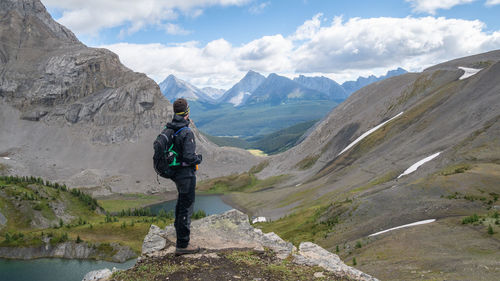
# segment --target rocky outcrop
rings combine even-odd
[[[53,245],[47,243],[46,245],[37,247],[0,247],[0,257],[10,259],[23,259],[25,260],[41,258],[54,258],[77,259],[97,259],[101,260],[103,259],[110,260],[114,262],[124,262],[137,256],[129,247],[120,245],[116,243],[111,243],[112,250],[111,254],[103,252],[99,250],[99,245],[93,245],[85,243],[66,242]]]
[[[210,250],[233,249],[252,249],[258,251],[262,251],[266,248],[271,249],[279,259],[285,259],[289,257],[293,257],[293,261],[300,265],[319,266],[330,272],[334,272],[338,277],[356,280],[368,280],[372,281],[377,279],[344,264],[337,255],[329,252],[317,245],[310,242],[301,243],[298,250],[290,243],[283,240],[274,233],[264,233],[259,229],[253,228],[249,222],[248,216],[236,210],[230,210],[223,214],[210,216],[193,222],[191,226],[191,243],[198,245],[209,252]],[[152,225],[148,234],[144,240],[142,250],[142,256],[138,259],[144,259],[152,257],[159,257],[175,252],[175,228],[171,225],[162,230],[158,226]],[[192,255],[196,258],[200,255]]]
[[[371,281],[378,280],[371,276],[356,269],[348,266],[343,263],[338,256],[334,254],[327,251],[321,247],[313,243],[309,242],[304,242],[299,245],[299,250],[297,254],[293,254],[294,262],[298,264],[303,264],[313,266],[319,266],[327,270],[335,273],[341,277],[348,278],[356,280],[362,280]]]
[[[84,281],[105,280],[112,276],[112,272],[111,270],[106,268],[107,269],[95,270],[97,271],[92,271],[86,274],[82,280],[83,281]]]

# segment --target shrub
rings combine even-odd
[[[355,245],[355,248],[361,248],[362,246],[361,242],[359,241],[357,241]]]
[[[207,216],[204,210],[199,210],[195,212],[194,212],[191,217],[191,218],[197,220],[195,219],[200,219],[205,217]]]
[[[473,214],[472,216],[467,217],[462,220],[462,224],[469,224],[469,223],[471,224],[475,222],[478,222],[479,220],[479,218],[477,214]]]
[[[488,227],[487,233],[490,235],[493,235],[494,233],[493,229],[491,225],[491,223]]]
[[[356,259],[354,256],[352,262],[354,267],[355,265],[356,267],[357,263]]]

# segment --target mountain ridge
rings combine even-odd
[[[349,81],[345,82],[341,85],[329,78],[323,76],[319,77],[308,77],[303,75],[290,79],[272,72],[266,77],[250,69],[245,76],[231,88],[220,95],[221,90],[217,89],[215,98],[193,85],[183,80],[177,78],[171,74],[164,81],[160,83],[160,88],[165,96],[171,101],[181,97],[196,101],[212,103],[213,104],[230,103],[237,107],[247,105],[247,101],[255,102],[271,91],[270,97],[276,104],[278,100],[284,100],[284,95],[294,95],[297,97],[311,95],[310,99],[324,99],[340,101],[344,100],[353,92],[371,83],[406,73],[406,70],[400,68],[388,71],[386,75],[378,76],[360,77],[355,81]],[[276,83],[281,85],[281,89],[276,89]],[[211,92],[213,88],[208,87],[207,90]],[[165,86],[169,83],[169,87]]]

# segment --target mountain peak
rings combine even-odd
[[[205,93],[201,90],[188,82],[178,78],[171,73],[164,81],[159,84],[160,89],[163,94],[168,100],[173,101],[179,98],[185,98],[189,100],[197,100],[205,102],[216,102],[213,98]]]

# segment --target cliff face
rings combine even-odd
[[[79,42],[69,30],[53,21],[41,3],[33,0],[10,1],[0,3],[1,12],[0,37],[3,43],[0,47],[1,60],[0,69],[0,95],[4,101],[23,112],[21,118],[32,121],[43,121],[49,124],[79,124],[93,142],[109,143],[134,140],[147,128],[161,128],[161,121],[167,119],[167,109],[170,104],[162,98],[157,85],[143,74],[133,72],[122,65],[116,55],[108,50],[89,48]]]
[[[109,260],[115,262],[124,262],[137,256],[130,248],[114,243],[111,244],[112,252],[108,253],[101,251],[98,246],[93,246],[84,242],[82,243],[66,242],[53,245],[47,243],[46,245],[37,247],[0,247],[0,257],[10,259],[23,259],[25,260],[41,258],[54,258],[77,259],[88,259]]]
[[[162,191],[176,189],[169,180],[158,186],[152,166],[152,143],[166,122],[171,120],[171,104],[162,95],[157,84],[143,74],[134,72],[122,65],[117,55],[105,49],[89,48],[77,40],[73,33],[53,20],[39,0],[6,0],[0,2],[0,90],[0,154],[9,155],[10,161],[0,160],[6,167],[7,173],[39,176],[54,181],[64,182],[71,186],[96,187],[95,193]],[[257,162],[256,158],[245,152],[220,149],[202,138],[196,132],[199,143],[199,152],[204,153],[205,165],[201,165],[200,176],[205,177],[219,176],[242,170],[247,170]]]

